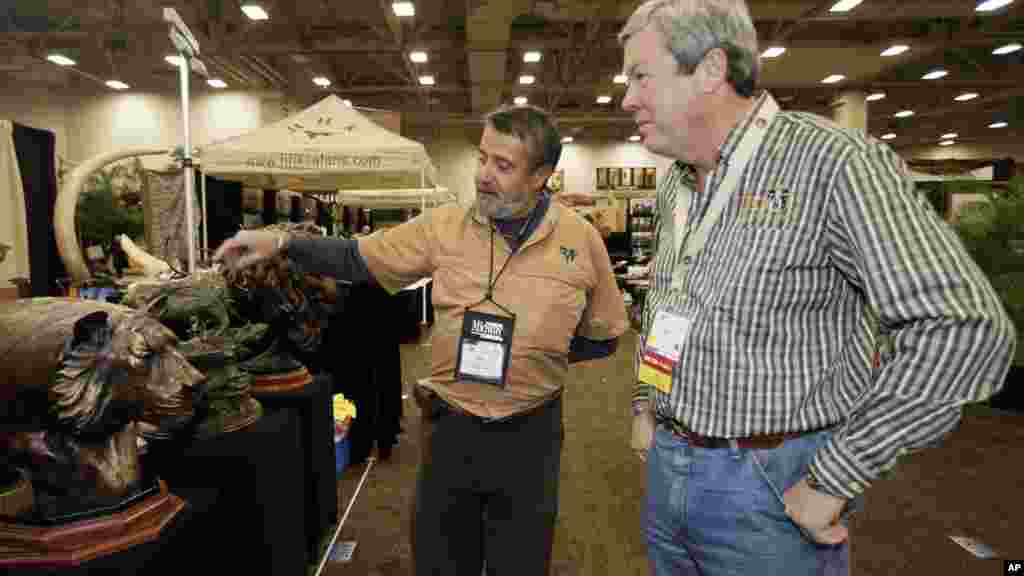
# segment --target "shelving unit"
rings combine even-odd
[[[651,198],[632,198],[627,200],[626,226],[632,258],[638,263],[646,263],[653,255],[655,199]]]

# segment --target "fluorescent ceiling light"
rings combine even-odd
[[[1022,45],[1018,43],[1012,43],[1000,47],[991,52],[995,55],[1003,55],[1012,53],[1018,51],[1022,49]]]
[[[884,99],[886,96],[886,94],[882,92],[878,92],[868,95],[866,98],[867,101],[876,101]]]
[[[956,142],[952,140],[945,140],[940,142],[939,143],[940,146],[948,146],[956,144]]]
[[[541,53],[538,51],[526,51],[523,56],[523,61],[529,63],[535,63],[541,61]]]
[[[602,96],[597,97],[596,102],[599,104],[606,104],[610,103],[612,99],[611,97],[606,95],[602,95]]]
[[[946,133],[948,134],[944,134],[939,138],[943,140],[948,140],[957,138],[959,134],[955,133]]]
[[[1014,1],[1012,0],[985,0],[977,5],[975,10],[978,12],[982,12],[993,11],[1008,5]]]
[[[638,135],[633,135],[629,137],[628,140],[634,142],[640,141],[641,137]]]
[[[170,55],[165,57],[165,61],[175,67],[180,67],[183,62],[183,58],[179,56],[174,55]]]
[[[965,93],[955,97],[954,100],[962,102],[968,101],[976,98],[980,95],[976,93]]]
[[[1008,126],[1008,123],[1004,121],[999,121],[991,124],[988,127],[993,129],[1004,128]]]
[[[526,85],[533,84],[535,81],[535,77],[531,75],[522,75],[519,79],[519,83]]]
[[[845,79],[845,76],[841,75],[831,75],[822,80],[822,83],[829,84],[837,83]]]
[[[327,78],[322,76],[317,77],[313,78],[313,82],[317,85],[323,87],[327,87],[331,85],[331,81]]]
[[[119,81],[115,80],[106,81],[106,85],[111,88],[118,90],[124,90],[129,88],[129,85]]]
[[[624,74],[618,74],[613,77],[613,82],[617,84],[627,84],[628,82],[628,77]]]
[[[435,85],[435,79],[433,75],[424,75],[419,77],[419,82],[421,85],[428,86]]]
[[[761,55],[761,57],[766,58],[774,58],[779,56],[786,52],[786,47],[774,46],[765,50]]]
[[[830,12],[845,12],[850,10],[860,4],[863,0],[839,0],[830,8]]]
[[[563,143],[569,143],[573,142],[573,137],[569,136],[566,136],[561,139],[562,144]]]
[[[412,51],[409,55],[411,61],[415,63],[424,63],[428,61],[428,54],[424,51]]]
[[[881,56],[886,57],[895,56],[903,53],[909,50],[909,46],[905,45],[893,45],[881,53]]]
[[[904,110],[894,114],[895,117],[899,118],[903,118],[910,117],[914,115],[914,112],[910,110]]]
[[[226,88],[227,84],[222,79],[216,78],[212,78],[207,81],[208,85],[215,88]]]
[[[268,20],[269,16],[265,10],[259,5],[244,5],[240,8],[246,16],[252,20],[258,21],[263,20]]]
[[[515,97],[514,100],[515,105],[519,105],[520,106],[525,105],[529,102],[528,101],[527,97],[523,96],[518,96],[520,97]]]
[[[938,69],[930,72],[921,77],[925,80],[932,80],[941,78],[946,76],[948,73],[946,70]]]
[[[404,1],[392,2],[392,8],[395,15],[401,17],[410,17],[415,15],[415,7],[412,2]]]
[[[72,66],[76,64],[75,61],[60,54],[50,54],[47,58],[47,60],[55,64],[62,66]]]
[[[883,135],[882,134],[881,139],[886,140],[891,140],[896,138],[898,136],[894,133],[887,133]]]
[[[347,99],[344,99],[343,102],[344,105],[348,107],[352,107],[352,103],[351,100]]]

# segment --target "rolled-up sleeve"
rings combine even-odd
[[[595,276],[594,287],[588,295],[588,301],[576,335],[591,340],[611,340],[623,334],[628,328],[628,320],[623,299],[616,282],[606,248],[596,230],[591,229],[588,241],[590,256]]]
[[[847,420],[816,455],[809,469],[825,491],[849,499],[862,492],[876,479],[895,466],[900,456],[934,445],[957,427],[965,404],[987,400],[1001,388],[1016,347],[1015,329],[987,278],[970,257],[951,228],[931,210],[917,193],[902,160],[886,146],[876,145],[852,152],[836,176],[829,208],[829,254],[841,273],[862,292],[878,322],[878,332],[891,341],[891,351],[877,367],[869,387],[855,401]]]
[[[359,252],[364,260],[369,271],[383,288],[392,294],[423,278],[431,276],[435,268],[437,239],[434,227],[434,209],[425,212],[410,221],[401,224],[358,239]]]

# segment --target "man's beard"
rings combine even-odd
[[[480,210],[483,215],[492,219],[501,220],[511,219],[524,216],[528,203],[528,197],[519,202],[505,202],[497,195],[482,193],[478,191],[478,195]]]

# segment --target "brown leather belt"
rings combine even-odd
[[[779,447],[786,441],[821,431],[815,430],[789,433],[769,434],[738,438],[727,438],[703,436],[688,429],[680,423],[672,419],[659,419],[659,423],[663,425],[676,436],[687,441],[692,446],[711,449],[728,448],[731,442],[735,442],[737,448],[752,449],[771,449]]]

